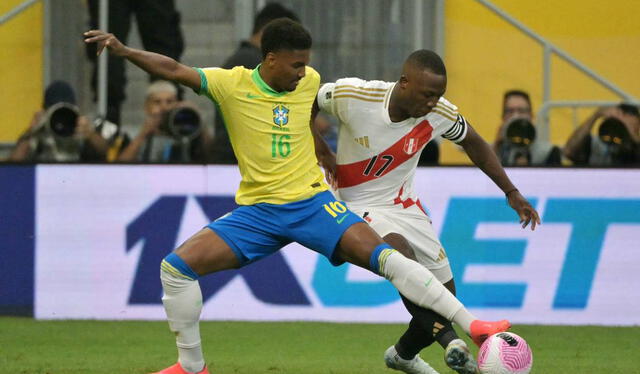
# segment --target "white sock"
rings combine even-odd
[[[196,373],[200,371],[204,368],[205,364],[202,351],[199,330],[199,320],[202,307],[202,295],[198,281],[180,277],[163,270],[161,270],[161,277],[164,293],[162,299],[167,316],[170,328],[176,335],[176,344],[178,348],[179,358],[178,360],[183,369],[189,372]]]
[[[471,322],[476,319],[448,289],[426,268],[417,262],[407,258],[395,250],[385,249],[380,253],[378,261],[379,265],[379,273],[392,282],[399,292],[413,302],[422,307],[430,309],[461,326],[469,334]]]
[[[452,320],[458,325],[468,334],[470,334],[470,327],[472,322],[478,318],[470,313],[466,308],[462,307],[461,309],[457,311]]]

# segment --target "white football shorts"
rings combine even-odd
[[[452,273],[447,255],[434,230],[430,218],[415,204],[407,208],[399,204],[391,207],[375,208],[361,207],[347,203],[349,209],[364,218],[373,229],[382,237],[392,233],[401,234],[410,244],[414,251],[417,261],[431,271],[441,283],[446,283],[453,278]]]

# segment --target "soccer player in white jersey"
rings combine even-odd
[[[322,86],[316,100],[320,109],[337,117],[340,123],[337,157],[320,149],[318,156],[323,165],[337,165],[328,169],[340,197],[352,211],[360,214],[385,241],[408,257],[416,260],[431,271],[455,295],[455,286],[447,256],[419,200],[413,191],[413,178],[422,149],[430,141],[440,136],[461,145],[474,163],[505,193],[508,204],[518,213],[523,229],[530,223],[532,231],[540,221],[538,214],[509,179],[491,148],[458,112],[457,107],[442,97],[446,89],[447,78],[444,63],[436,53],[426,50],[418,50],[409,56],[403,66],[402,74],[397,82],[367,81],[356,78],[346,78]],[[405,305],[413,317],[405,334],[385,352],[384,358],[387,366],[407,373],[430,374],[438,373],[420,358],[419,351],[437,340],[445,349],[445,363],[460,374],[478,373],[477,364],[464,341],[458,338],[449,321],[433,311],[419,307],[401,295]]]

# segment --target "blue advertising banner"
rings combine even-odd
[[[36,167],[0,167],[0,232],[3,238],[0,268],[0,313],[31,312],[40,319],[164,319],[159,278],[159,261],[202,227],[236,207],[233,196],[240,180],[237,168],[224,166],[94,165],[43,165]],[[429,168],[417,170],[414,188],[426,208],[449,259],[461,301],[483,319],[509,318],[513,323],[627,325],[640,325],[640,298],[632,297],[640,287],[640,249],[636,241],[640,234],[640,170],[511,168],[509,175],[540,213],[543,223],[536,231],[522,230],[515,214],[506,204],[503,193],[476,168]],[[406,322],[409,317],[391,284],[371,272],[346,264],[335,268],[323,257],[295,243],[272,256],[244,268],[203,277],[201,283],[204,305],[203,320],[305,320],[351,322]]]
[[[5,166],[0,168],[0,290],[0,314],[32,315],[34,300],[34,261],[35,239],[34,235],[35,227],[35,168],[27,166]]]

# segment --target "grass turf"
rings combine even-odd
[[[303,374],[391,374],[399,372],[386,369],[382,360],[382,354],[404,331],[404,325],[305,323],[202,322],[201,327],[205,356],[212,373],[254,374],[267,373]],[[91,374],[96,373],[141,374],[159,370],[175,362],[176,352],[173,337],[165,322],[113,321],[37,321],[26,318],[0,317],[0,374]],[[589,326],[585,327],[531,326],[518,325],[511,330],[526,338],[534,353],[533,374],[561,374],[574,373],[591,374],[640,373],[640,360],[637,355],[640,341],[640,327],[617,328]],[[453,373],[443,364],[441,347],[435,345],[421,352],[422,357],[441,373]]]

